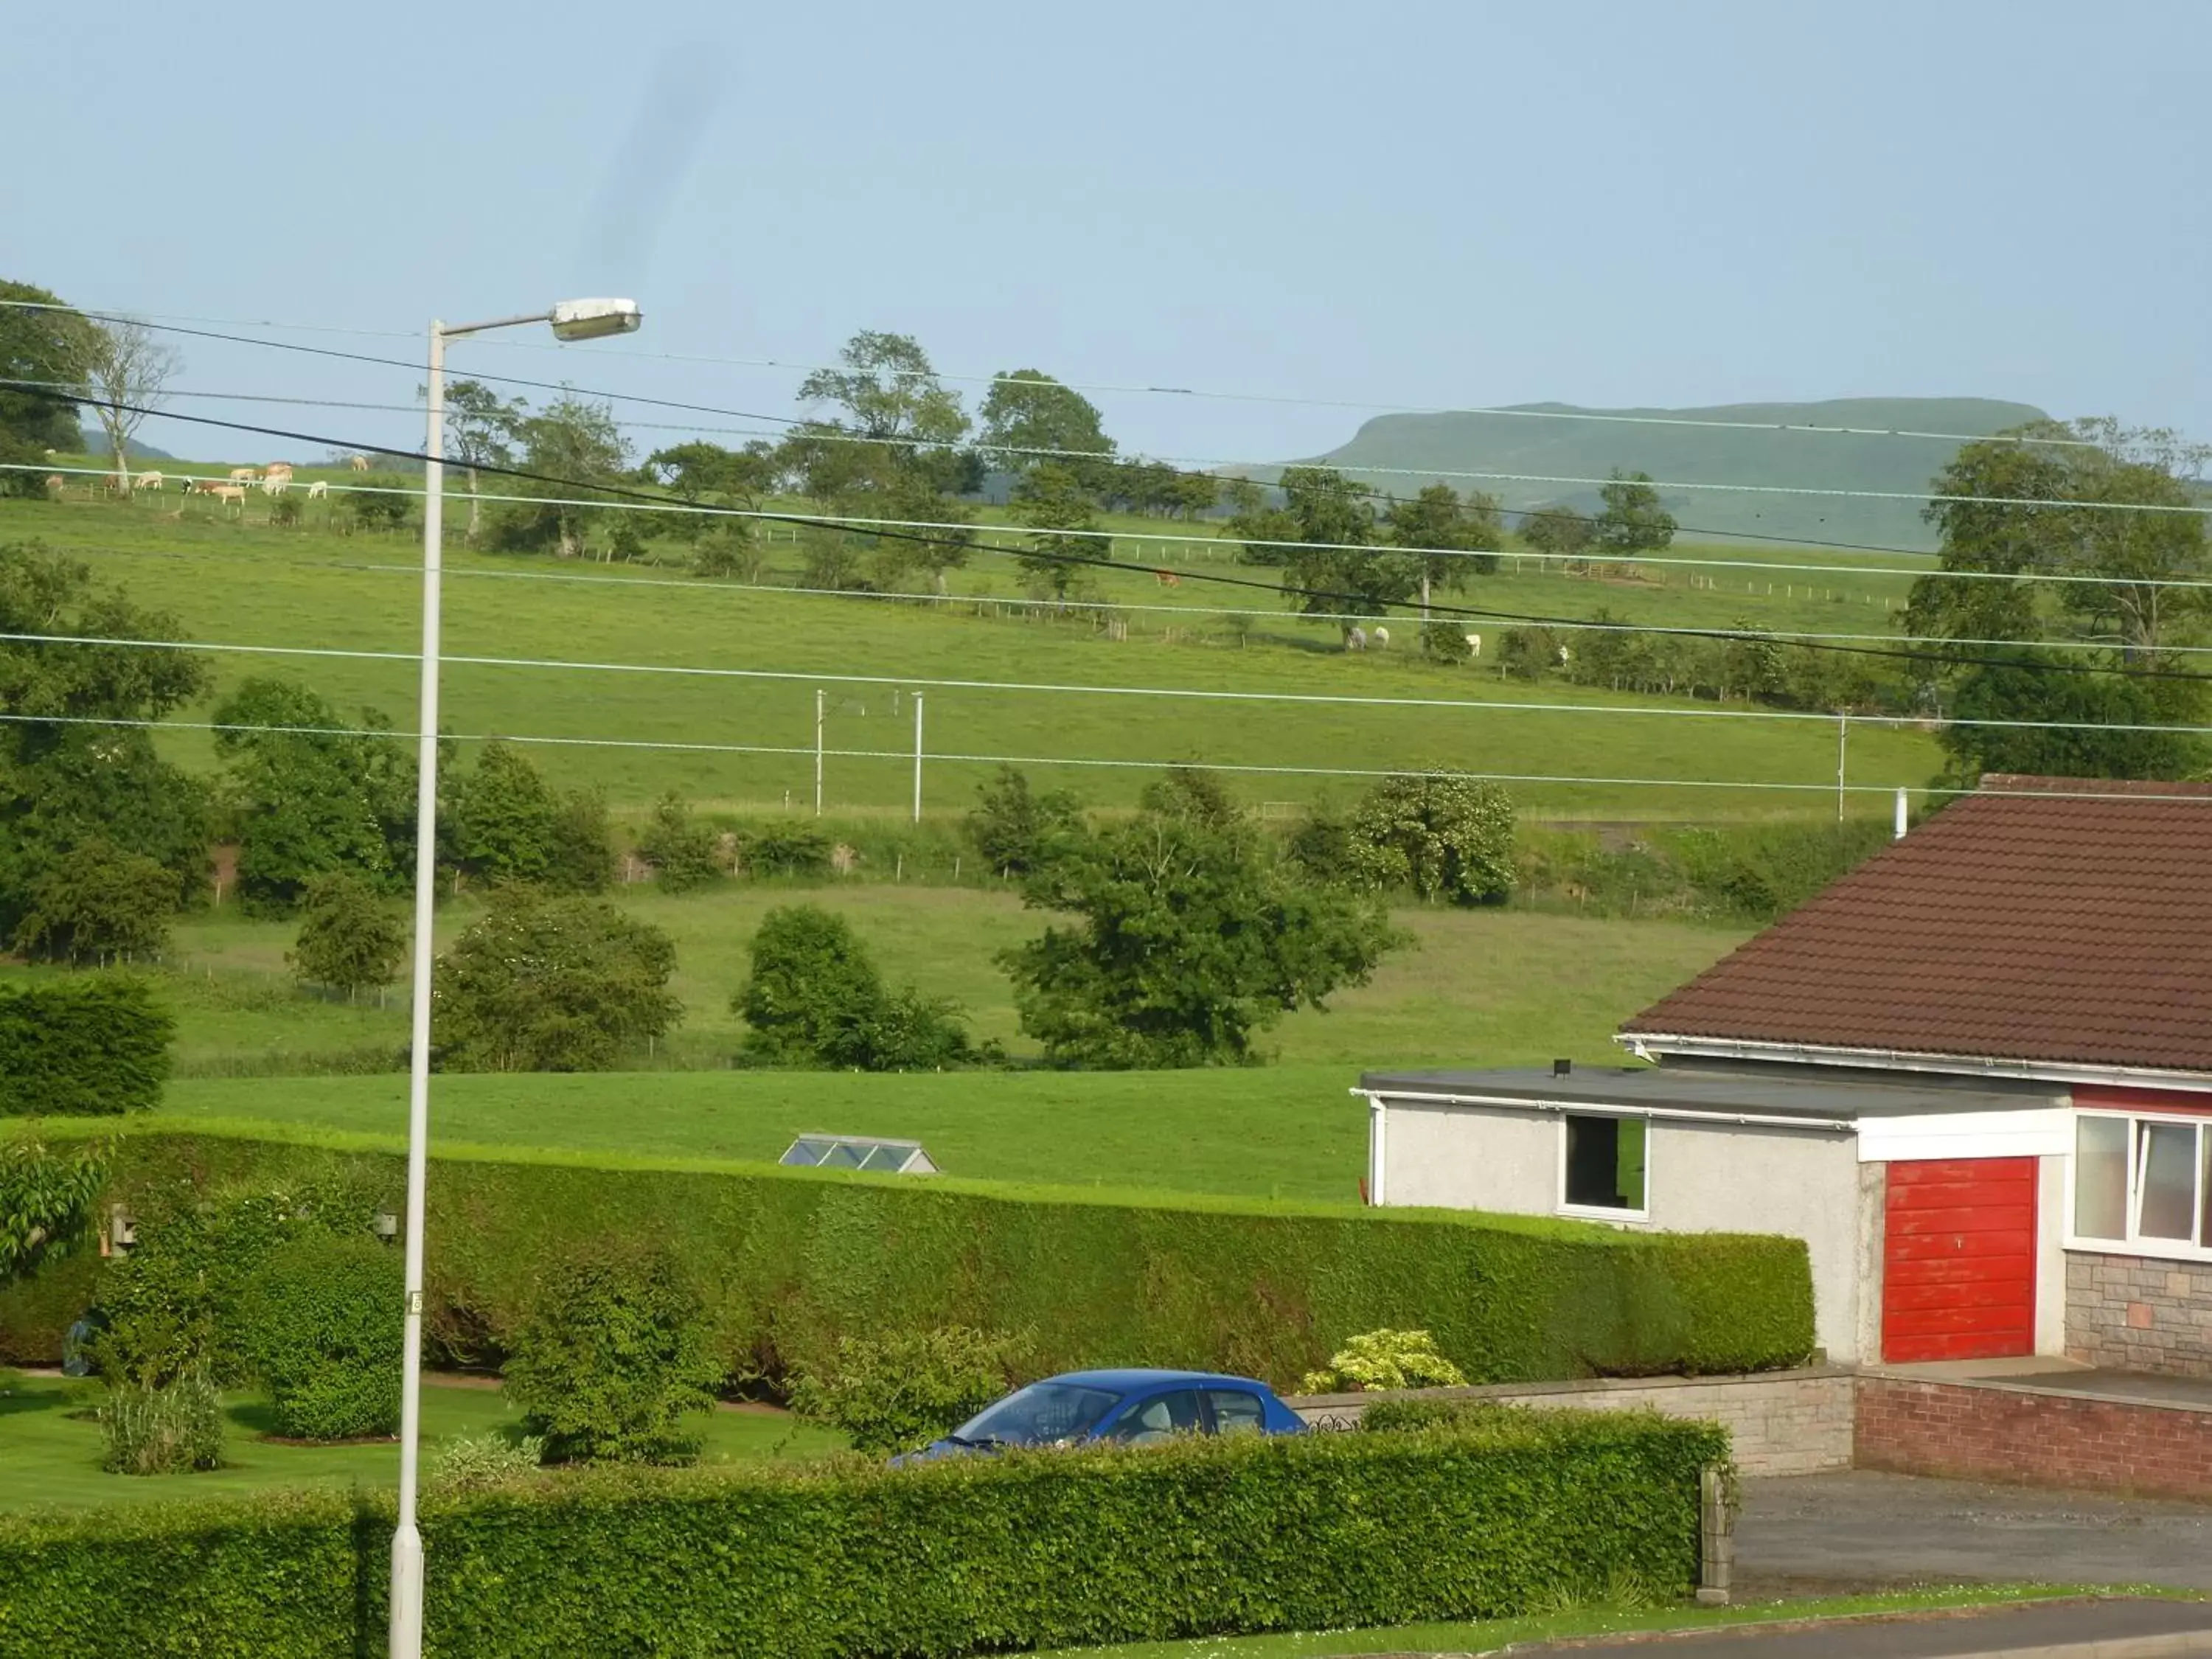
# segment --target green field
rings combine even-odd
[[[1018,757],[1100,805],[1132,801],[1153,762],[1295,769],[1247,774],[1237,787],[1255,805],[1357,794],[1364,780],[1316,774],[1439,766],[1515,777],[1677,778],[1805,786],[1807,793],[1528,782],[1515,789],[1528,809],[1552,816],[1706,819],[1832,811],[1836,724],[1668,699],[1501,681],[1490,669],[1434,667],[1413,653],[1412,622],[1392,652],[1343,653],[1334,624],[1285,617],[1271,593],[1109,572],[1102,597],[1126,611],[1127,637],[1111,638],[1091,620],[1006,606],[1024,590],[1009,562],[979,552],[951,580],[959,605],[836,596],[685,578],[681,542],[654,542],[659,567],[448,553],[445,647],[450,655],[732,670],[770,678],[447,664],[445,713],[457,733],[710,746],[705,749],[546,747],[534,752],[558,781],[599,783],[618,807],[635,808],[672,787],[707,805],[758,811],[811,810],[815,690],[829,690],[827,800],[840,811],[898,811],[912,791],[913,689],[923,687],[931,757]],[[39,538],[77,553],[198,641],[405,654],[418,641],[417,544],[412,533],[337,535],[317,503],[301,529],[272,528],[259,496],[235,522],[212,507],[97,501],[76,494],[60,501],[0,501],[0,539]],[[1808,577],[1743,569],[1741,562],[1780,555],[1711,550],[1720,568],[1570,579],[1534,566],[1479,579],[1460,602],[1494,610],[1585,617],[1598,607],[1655,623],[1893,632],[1912,561],[1823,555],[1851,574]],[[414,707],[414,666],[405,660],[228,654],[216,665],[221,685],[273,671],[310,681],[346,710],[373,704],[404,723]],[[1933,743],[1918,732],[1862,726],[1850,733],[1850,779],[1874,789],[1922,785],[1936,768]],[[1082,690],[984,690],[945,681],[1445,701],[1445,708],[1137,697]],[[1203,533],[1177,546],[1123,543],[1119,555],[1268,580]],[[988,763],[935,757],[925,764],[925,809],[936,815],[964,810]],[[797,549],[771,539],[769,582],[792,582]],[[204,735],[179,732],[179,756],[205,764]],[[1218,612],[1233,605],[1273,613],[1232,622]],[[1153,535],[1182,533],[1157,520],[1124,521]],[[1668,710],[1635,717],[1594,712],[1627,706]],[[1852,798],[1853,811],[1887,810],[1872,793]],[[712,744],[788,751],[734,754]]]
[[[0,1373],[0,1513],[88,1508],[192,1497],[229,1496],[274,1487],[390,1487],[398,1477],[397,1441],[308,1445],[268,1439],[269,1407],[250,1393],[227,1396],[224,1463],[210,1471],[137,1478],[101,1470],[102,1435],[88,1412],[101,1393],[100,1386]],[[723,1409],[696,1420],[704,1440],[702,1459],[710,1462],[811,1457],[841,1449],[844,1442],[838,1433],[763,1411]],[[425,1466],[434,1468],[439,1443],[456,1437],[520,1433],[520,1413],[494,1388],[432,1382],[422,1391]]]

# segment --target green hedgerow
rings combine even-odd
[[[968,1327],[951,1327],[873,1340],[848,1337],[840,1340],[830,1364],[800,1372],[793,1381],[790,1401],[799,1415],[842,1429],[857,1451],[878,1455],[915,1449],[948,1433],[1006,1392],[1030,1344],[1027,1335],[996,1336]]]

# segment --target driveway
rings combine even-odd
[[[2104,1496],[1855,1471],[1838,1474],[1747,1480],[1736,1540],[1735,1589],[1743,1596],[1844,1593],[1905,1585],[2002,1582],[2104,1584],[2143,1583],[2212,1592],[2212,1505]]]

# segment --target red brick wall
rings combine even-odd
[[[1856,1394],[1855,1462],[1858,1467],[1894,1472],[2202,1499],[2212,1497],[2212,1411],[2174,1409],[1988,1386],[1966,1386],[1863,1375]]]

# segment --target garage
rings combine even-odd
[[[1881,1316],[1881,1358],[1893,1363],[2025,1356],[2035,1352],[2038,1159],[2026,1157],[1900,1161],[1887,1164]]]

